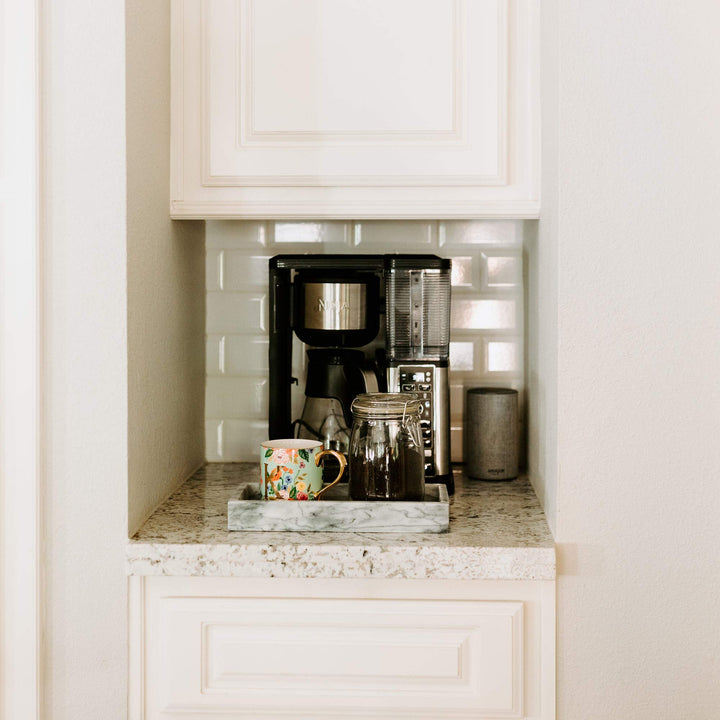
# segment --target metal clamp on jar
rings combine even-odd
[[[349,494],[353,500],[403,500],[420,501],[424,499],[425,485],[423,445],[419,419],[422,411],[422,401],[413,393],[365,393],[357,396],[352,404],[353,423],[349,451]]]

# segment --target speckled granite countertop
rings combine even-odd
[[[253,463],[212,463],[200,469],[151,515],[139,532],[128,542],[126,560],[129,575],[150,575],[323,578],[367,578],[371,577],[421,579],[554,579],[556,570],[554,543],[540,505],[527,478],[506,482],[487,483],[465,479],[460,471],[455,471],[456,491],[450,502],[450,531],[442,534],[283,532],[228,532],[227,527],[227,500],[239,497],[239,489],[245,482],[254,482],[259,472]]]

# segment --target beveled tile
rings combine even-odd
[[[520,342],[512,340],[501,340],[484,338],[486,365],[486,371],[490,373],[510,373],[517,374],[522,371],[522,362],[520,350]]]
[[[255,337],[242,335],[226,334],[228,335],[208,335],[206,343],[207,376],[253,374],[262,373],[266,374],[268,370],[268,338],[264,336]]]
[[[294,248],[286,246],[307,244],[314,245],[350,245],[350,223],[345,221],[332,221],[316,222],[301,221],[297,222],[271,222],[271,236],[273,244],[285,246],[277,252],[294,252]]]
[[[467,256],[454,256],[450,257],[452,263],[451,278],[451,284],[453,288],[473,288],[480,289],[477,280],[480,274],[477,268],[479,264],[479,259],[465,255]]]
[[[211,462],[256,462],[259,458],[260,443],[268,439],[268,427],[266,421],[228,419],[228,420],[209,418],[205,423],[206,441],[206,461]]]
[[[227,419],[251,419],[262,420],[266,418],[268,412],[267,377],[226,377],[208,377],[206,381],[205,401],[206,405],[206,416]]]
[[[523,221],[515,220],[448,220],[439,222],[439,244],[441,248],[454,245],[481,244],[496,245],[500,244],[521,246],[523,237]]]
[[[517,303],[515,299],[475,299],[459,298],[453,299],[451,311],[451,325],[453,329],[480,330],[514,329],[518,327],[517,309]]]
[[[482,267],[483,289],[488,290],[517,290],[521,292],[522,286],[522,259],[520,251],[513,251],[495,252],[491,250],[483,250],[482,255]]]
[[[206,333],[211,334],[223,334],[227,333],[238,334],[265,332],[267,320],[266,293],[261,291],[256,292],[208,292],[206,299]]]
[[[206,253],[206,260],[205,264],[206,276],[206,292],[219,291],[223,289],[223,278],[224,250],[220,249],[208,249]]]
[[[369,220],[354,223],[353,230],[353,243],[360,252],[392,253],[397,252],[423,252],[431,253],[437,246],[437,221],[391,221]]]
[[[236,250],[225,250],[224,255],[224,278],[223,289],[227,291],[242,291],[250,287],[256,287],[267,288],[269,280],[268,262],[271,256],[267,254],[256,255]]]
[[[451,372],[473,371],[475,368],[475,348],[473,340],[466,340],[462,341],[450,341],[450,356],[449,363]]]
[[[235,248],[249,248],[253,246],[265,246],[267,242],[267,223],[263,221],[225,220],[206,220],[206,248],[228,249]]]

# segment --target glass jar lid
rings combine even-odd
[[[351,409],[354,417],[365,419],[401,419],[411,417],[419,417],[422,411],[422,400],[414,393],[378,393],[359,394],[352,402]]]

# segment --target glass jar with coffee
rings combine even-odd
[[[358,395],[352,403],[353,424],[351,433],[349,455],[349,494],[353,500],[423,500],[425,488],[423,448],[419,418],[422,410],[421,400],[414,393],[369,393]]]

